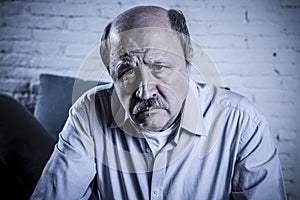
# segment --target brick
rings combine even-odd
[[[33,30],[33,38],[38,41],[58,42],[69,43],[80,43],[84,44],[88,43],[92,43],[94,44],[98,42],[100,38],[100,33],[96,33],[78,32],[63,31],[47,30]]]
[[[298,131],[294,130],[286,130],[283,129],[279,130],[279,140],[290,140],[294,141],[297,137],[299,133]]]
[[[16,43],[14,43],[13,47],[13,51],[17,53],[29,54],[34,55],[62,55],[64,51],[65,45],[61,44],[62,43],[46,42],[26,41],[20,41]]]
[[[101,5],[100,16],[108,19],[112,19],[116,17],[116,15],[117,17],[119,13],[123,11],[124,10],[118,7],[113,7],[110,5],[103,5],[102,7]]]
[[[78,17],[76,18],[72,18],[68,19],[67,24],[67,29],[73,31],[87,30],[86,29],[86,19],[82,17],[78,18]]]
[[[84,30],[88,32],[95,32],[99,33],[103,31],[104,27],[110,22],[106,19],[104,19],[100,17],[88,17],[90,18],[84,17],[85,18],[79,17],[81,18],[72,18],[68,19],[68,22],[67,29],[73,31],[80,31]]]
[[[29,66],[29,64],[31,57],[30,55],[22,54],[10,53],[12,54],[8,54],[4,55],[1,61],[1,64],[5,65],[20,66]]]
[[[201,8],[202,9],[207,9],[209,10],[213,8],[219,8],[230,13],[234,10],[240,10],[247,9],[251,10],[252,9],[255,11],[259,11],[270,12],[278,10],[279,6],[279,2],[275,1],[274,0],[271,4],[269,1],[248,1],[232,0],[225,2],[219,0],[201,1],[198,0],[194,1],[190,1],[180,2],[179,5],[183,5],[195,7],[197,6]],[[205,5],[205,7],[204,7],[200,5]]]
[[[63,0],[30,0],[30,2],[42,2],[53,3],[56,2],[54,3],[60,2],[61,3],[65,1]]]
[[[253,11],[249,11],[254,14],[252,14],[250,20],[253,21],[260,21],[269,22],[267,21],[284,24],[285,23],[289,23],[297,21],[299,21],[299,12],[298,10],[286,9],[281,9],[276,13],[272,12],[268,12],[256,10],[255,11],[253,7]]]
[[[10,78],[13,78],[17,80],[32,80],[30,79],[38,77],[38,69],[34,68],[27,68],[23,66],[19,66],[15,68],[10,72],[10,75],[9,73]]]
[[[92,1],[94,4],[94,6],[103,6],[120,7],[126,7],[124,8],[125,10],[129,7],[127,6],[131,7],[138,4],[137,0],[121,0],[123,1],[117,0],[112,0],[110,1]],[[147,6],[149,4],[148,2]],[[72,0],[75,1],[77,0]]]
[[[297,91],[299,89],[300,85],[299,77],[290,77],[284,76],[280,79],[282,80],[281,88],[285,90]]]
[[[243,81],[243,80],[242,76],[238,75],[234,75],[230,76],[227,75],[225,76],[220,77],[232,87],[232,88],[241,86]]]
[[[295,160],[297,163],[297,158],[295,154],[287,153],[288,154],[279,152],[279,156],[281,163],[288,163],[293,162],[294,164]],[[285,167],[283,167],[283,172],[286,171],[288,172],[286,173],[292,172],[290,173],[294,173],[294,168],[289,166]]]
[[[180,2],[180,3],[170,0],[164,2],[167,7],[172,7],[176,9],[181,9],[186,8],[184,9],[197,8],[203,10],[210,9],[208,10],[223,11],[225,7],[224,4],[223,4],[219,2],[214,4],[210,1],[188,1]],[[159,1],[158,2],[159,4]]]
[[[295,129],[300,129],[299,121],[298,121],[295,119],[289,117],[273,116],[272,117],[268,117],[268,121],[270,121],[270,126],[271,126],[275,129]]]
[[[291,35],[300,36],[300,19],[298,22],[290,23],[286,23],[284,24],[282,30],[283,28],[283,32],[287,35]],[[299,16],[297,17],[300,17],[300,13]]]
[[[33,60],[32,58],[30,64],[31,66],[40,67],[46,67],[51,69],[52,68],[55,73],[56,70],[60,70],[73,69],[75,72],[80,65],[83,59],[83,58],[64,57],[50,56],[45,56],[47,55],[43,56],[35,57]]]
[[[269,116],[285,117],[297,119],[299,120],[298,116],[299,110],[300,112],[299,106],[293,104],[289,104],[271,103],[267,103],[269,104],[259,105],[258,106],[262,112]]]
[[[277,87],[277,89],[273,88],[275,89],[261,90],[255,90],[251,89],[247,91],[252,94],[255,94],[256,102],[261,104],[264,103],[273,103],[275,102],[284,104],[288,104],[288,103],[292,104],[296,104],[298,99],[300,95],[295,92],[296,91],[278,89]]]
[[[9,74],[10,76],[10,78],[12,78],[20,80],[31,80],[33,81],[38,80],[40,74],[44,73],[47,74],[55,74],[63,76],[75,76],[76,74],[76,67],[66,67],[68,66],[60,67],[51,67],[47,66],[39,67],[34,67],[34,66],[30,68],[20,67],[16,68]]]
[[[6,25],[6,26],[11,27],[17,27],[26,28],[28,25],[29,19],[28,15],[12,15],[14,16],[8,15],[10,16],[5,16],[4,15],[3,20]]]
[[[212,16],[213,9],[209,9],[201,10],[201,13],[198,8],[191,8],[187,9],[183,8],[182,10],[186,17],[190,21],[234,21],[234,22],[243,20],[243,12],[241,11],[236,11],[232,12],[229,10],[226,11],[226,12],[218,10],[215,10],[214,14]]]
[[[85,0],[66,0],[66,3],[77,4],[86,4],[89,3]]]
[[[290,8],[294,8],[298,9],[299,7],[299,1],[297,0],[282,0],[280,1],[280,5],[281,7]]]
[[[54,16],[50,17],[40,16],[31,16],[29,19],[28,26],[29,28],[40,29],[60,29],[58,30],[65,29],[66,27],[65,22],[65,18],[63,17],[58,17]]]
[[[220,71],[221,75],[223,75],[234,76],[234,75],[251,77],[256,76],[261,76],[268,75],[268,76],[273,73],[275,75],[274,69],[273,65],[267,63],[267,64],[258,63],[256,64],[250,64],[246,63],[238,64],[225,63],[221,63],[216,65],[217,67]]]
[[[0,71],[0,80],[6,81],[4,80],[8,78],[11,77],[11,72],[14,71],[14,68],[9,65],[7,65],[1,64]]]
[[[280,15],[279,17],[285,22],[299,22],[299,18],[300,14],[299,12],[299,8],[281,8],[280,11]],[[299,7],[299,2],[298,5]]]
[[[27,13],[28,8],[27,5],[21,2],[16,2],[18,1],[13,2],[9,1],[1,1],[0,4],[0,13],[3,13],[4,16],[20,15],[26,13]]]
[[[295,170],[294,172],[293,168],[287,168],[282,170],[283,174],[284,180],[288,181],[292,181],[293,180],[295,175]],[[288,160],[289,162],[291,161],[289,160]]]
[[[27,39],[31,39],[31,31],[26,29],[20,28],[22,29],[18,28],[7,27],[3,27],[1,28],[0,29],[0,35],[2,40],[18,40],[16,39],[22,40]]]
[[[291,200],[298,200],[300,197],[299,192],[300,184],[294,183],[294,181],[293,181],[286,183],[286,187],[288,192],[288,199]]]
[[[294,143],[289,141],[281,141],[276,144],[280,152],[283,153],[296,152],[296,147]],[[290,165],[288,166],[292,166],[294,163],[295,162],[290,162]]]
[[[270,50],[274,53],[277,53],[281,51],[289,51],[300,52],[296,50],[300,48],[300,41],[298,36],[291,36],[287,37],[277,36],[273,36],[263,37],[259,36],[239,35],[199,35],[195,34],[197,35],[192,35],[192,38],[195,43],[201,47],[207,49],[245,49]]]
[[[22,89],[27,87],[29,83],[28,81],[15,79],[8,79],[4,80],[0,80],[0,90],[3,91],[11,93],[18,92],[22,91]]]
[[[32,3],[30,6],[30,10],[32,14],[37,15],[45,15],[64,16],[99,16],[100,14],[100,9],[89,5],[81,5],[62,3],[57,3],[53,4],[45,3]]]
[[[295,51],[292,49],[276,49],[276,51],[274,51],[276,54],[276,58],[273,54],[274,59],[275,57],[277,61],[283,61],[290,60],[290,63],[296,62],[300,61],[300,60],[299,56],[300,52]]]
[[[209,23],[209,26],[202,28],[204,29],[199,29],[200,25],[195,31],[203,34],[203,33],[211,35],[211,34],[216,35],[226,35],[257,36],[276,36],[280,35],[281,31],[283,30],[281,26],[277,24],[271,23],[264,23],[260,22],[252,23],[245,23],[241,22],[213,22]]]
[[[0,55],[11,51],[12,50],[13,42],[10,41],[0,40]]]
[[[280,55],[278,52],[276,57],[274,57],[274,53],[275,52],[270,49],[216,49],[209,49],[207,52],[214,62],[223,62],[237,64],[247,64],[268,63],[278,63],[276,62],[285,63],[295,63],[299,62],[299,53],[291,50],[285,50],[280,52]]]
[[[68,45],[66,48],[65,52],[63,53],[67,56],[73,56],[84,57],[88,55],[91,51],[93,49],[94,45],[87,45],[71,44],[73,45]]]
[[[226,49],[230,48],[237,49],[235,48],[241,49],[248,48],[247,40],[247,38],[245,42],[245,36],[226,35],[227,36],[221,35],[200,35],[202,36],[191,35],[193,42],[199,46],[204,49]],[[197,24],[194,25],[197,26]],[[209,25],[207,24],[206,24],[207,26]]]
[[[300,47],[300,42],[299,37],[295,36],[284,37],[284,40],[282,36],[278,36],[260,37],[253,37],[249,36],[251,37],[247,37],[249,48],[256,48],[254,49],[261,48],[271,48],[276,50],[279,49],[291,48],[296,47]]]
[[[278,75],[287,76],[292,76],[299,77],[300,75],[300,70],[298,70],[299,68],[300,67],[295,64],[297,63],[292,63],[288,64],[288,63],[286,64],[278,64],[274,66],[274,70],[276,70],[276,72]]]
[[[268,76],[261,76],[259,77],[244,77],[243,80],[243,85],[248,88],[264,89],[268,89],[272,88],[274,89],[278,88],[283,89],[292,89],[292,90],[298,86],[298,81],[292,78],[288,77],[284,77]]]

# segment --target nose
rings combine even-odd
[[[152,79],[151,76],[151,72],[146,70],[141,70],[140,73],[140,80],[138,84],[138,87],[136,91],[136,97],[140,99],[144,99],[145,100],[157,96],[158,91],[157,90],[156,85]]]

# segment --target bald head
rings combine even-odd
[[[183,52],[187,62],[190,62],[192,57],[192,50],[191,43],[188,30],[185,19],[181,11],[175,10],[167,10],[163,8],[156,6],[138,6],[125,11],[115,18],[105,29],[103,35],[101,39],[100,52],[103,62],[108,68],[110,64],[110,59],[111,49],[110,36],[114,34],[118,34],[124,32],[140,28],[160,28],[172,30],[177,32],[180,37],[180,41]]]
[[[111,27],[111,31],[112,33],[121,32],[137,28],[150,27],[165,28],[172,29],[171,24],[169,16],[168,11],[163,8],[155,6],[138,6],[140,7],[135,7],[128,10],[118,16],[112,23]]]

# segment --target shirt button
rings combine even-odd
[[[153,192],[154,195],[158,195],[159,193],[158,189],[155,189]]]
[[[148,153],[152,152],[151,151],[151,150],[148,146],[146,149],[147,154]]]

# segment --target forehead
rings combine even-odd
[[[168,52],[163,50],[153,49],[138,49],[140,50],[135,50],[123,56],[119,57],[119,59],[114,63],[112,63],[111,68],[113,68],[118,65],[124,63],[132,65],[130,66],[134,66],[138,65],[138,63],[142,62],[145,64],[159,64],[172,65],[176,65],[175,63],[181,62],[184,58],[174,54],[172,52]]]
[[[180,40],[177,33],[173,30],[163,28],[151,27],[147,27],[145,28],[138,28],[111,35],[110,40],[111,47],[110,60],[112,62],[114,62],[124,55],[133,52],[137,52],[143,50],[148,49],[157,50],[154,52],[169,52],[172,54],[180,56],[178,57],[183,57],[183,50],[181,46]]]

